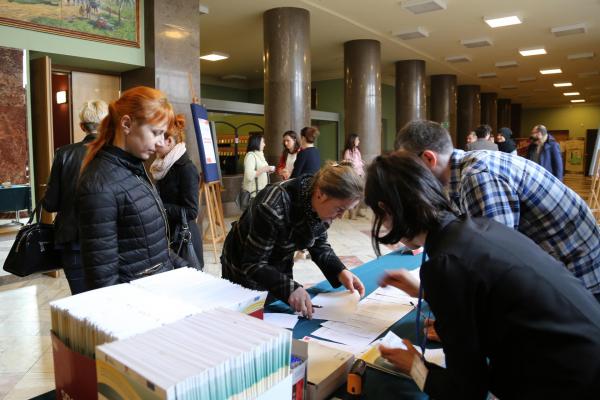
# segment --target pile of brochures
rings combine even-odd
[[[190,268],[183,268],[138,280],[128,284],[122,284],[98,289],[58,300],[50,303],[52,327],[53,333],[72,350],[89,357],[94,357],[96,346],[135,335],[204,311],[221,307],[249,314],[263,307],[267,292],[254,291]]]
[[[257,398],[290,375],[291,344],[291,331],[275,327],[265,322],[234,311],[220,308],[212,311],[207,311],[135,336],[97,347],[96,358],[99,398],[114,399],[138,398],[165,399],[244,399]]]

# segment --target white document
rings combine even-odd
[[[322,319],[331,321],[346,322],[356,311],[360,297],[357,290],[353,293],[346,291],[339,291],[341,292],[320,293],[311,300],[313,305],[314,305],[313,318],[318,319]]]
[[[380,344],[390,348],[398,348],[404,350],[408,350],[407,346],[405,344],[400,337],[399,337],[395,334],[393,332],[389,331],[381,340]]]
[[[298,316],[293,314],[281,313],[263,313],[263,320],[268,323],[276,326],[292,330],[295,326],[298,321]]]

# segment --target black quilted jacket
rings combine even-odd
[[[173,265],[169,253],[168,226],[162,203],[145,170],[142,161],[115,146],[105,146],[90,163],[81,175],[77,195],[77,201],[82,262],[88,290],[130,281],[138,278],[173,269]]]

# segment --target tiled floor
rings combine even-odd
[[[67,283],[62,274],[58,279],[45,276],[36,276],[27,280],[9,279],[0,275],[0,283],[14,281],[0,286],[0,399],[27,399],[48,391],[54,388],[52,353],[49,336],[50,322],[49,301],[70,295]],[[375,258],[370,239],[370,219],[363,218],[355,221],[345,219],[336,221],[329,231],[329,238],[333,248],[350,269]],[[324,276],[310,260],[298,260],[294,267],[294,273],[297,280],[307,286],[323,280]],[[589,179],[580,176],[568,175],[564,181],[586,199],[590,183]],[[215,257],[210,244],[204,243],[205,271],[220,276],[220,264],[215,263]],[[0,233],[0,261],[2,265],[15,235]],[[381,251],[385,253],[391,251],[384,246]],[[230,226],[231,219],[225,225]]]
[[[50,336],[50,320],[49,301],[71,295],[63,273],[58,279],[40,275],[27,280],[20,280],[0,286],[0,400],[27,399],[54,389],[53,363]],[[370,229],[369,220],[365,218],[355,220],[337,220],[329,231],[330,244],[350,269],[375,258],[369,236],[362,232]],[[295,263],[294,273],[297,280],[307,287],[324,279],[323,273],[309,260],[300,260]],[[220,277],[220,264],[215,263],[215,257],[210,243],[204,243],[205,271]],[[3,263],[14,238],[14,234],[0,236],[0,263]],[[0,276],[0,282],[7,278]],[[217,248],[220,256],[221,245]],[[225,226],[231,226],[228,220]]]

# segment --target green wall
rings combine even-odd
[[[394,86],[382,84],[382,152],[393,150],[393,147],[396,134],[396,124],[395,88]]]
[[[522,109],[521,131],[525,136],[531,131],[532,127],[538,124],[543,124],[550,130],[569,130],[569,136],[572,138],[581,137],[585,137],[587,129],[598,129],[600,126],[600,105],[585,105],[581,104],[564,107],[550,108]]]
[[[214,85],[206,84],[201,84],[201,98],[205,98],[221,100],[243,102],[249,102],[248,90]]]
[[[22,49],[48,54],[53,60],[54,64],[70,65],[74,66],[115,71],[124,71],[145,65],[144,52],[144,1],[140,0],[140,48],[108,44],[89,40],[83,40],[70,37],[0,25],[0,46]]]

